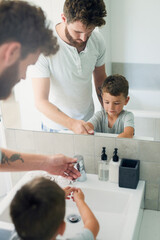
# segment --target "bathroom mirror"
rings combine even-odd
[[[140,1],[114,0],[105,0],[108,14],[106,19],[107,23],[104,27],[100,29],[106,41],[107,54],[106,63],[106,69],[107,75],[114,73],[118,73],[124,75],[129,82],[130,88],[130,100],[126,108],[132,111],[135,116],[135,121],[136,137],[151,140],[160,140],[160,53],[160,32],[158,31],[160,18],[159,14],[160,6],[160,2],[157,0],[155,2],[151,1],[146,2],[145,0]],[[31,82],[28,78],[27,81],[21,81],[14,89],[13,96],[1,104],[1,109],[5,126],[11,128],[19,128],[35,130],[40,130],[40,117],[39,113],[34,106]],[[36,3],[42,7],[51,21],[55,22],[60,21],[60,16],[64,0],[45,0],[27,0],[30,2]],[[94,91],[93,95],[95,100],[95,111],[101,109]]]

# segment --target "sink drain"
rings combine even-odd
[[[71,214],[67,216],[67,220],[72,223],[76,223],[80,221],[81,219],[81,217],[79,215],[75,214]]]

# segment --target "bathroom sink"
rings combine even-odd
[[[71,182],[60,177],[48,175],[49,174],[39,171],[25,173],[25,175],[16,185],[5,198],[1,201],[0,206],[0,221],[11,222],[9,215],[9,205],[16,191],[24,184],[36,176],[43,175],[47,175],[51,180],[55,179],[60,186],[64,187],[69,184],[75,187],[81,188],[85,195],[85,200],[86,202],[94,213],[98,220],[100,225],[100,230],[97,237],[97,240],[138,240],[138,232],[141,221],[143,214],[144,194],[145,182],[140,180],[136,189],[127,189],[118,187],[118,184],[108,182],[99,181],[97,175],[91,174],[87,174],[87,181],[83,182]],[[83,223],[75,203],[71,198],[70,200],[66,200],[66,212],[65,217],[66,225],[66,229],[65,233],[63,237],[60,236],[56,239],[65,239],[73,236],[77,233],[80,232],[83,227]]]
[[[118,197],[116,192],[105,191],[96,189],[84,188],[83,187],[81,188],[85,196],[85,200],[91,209],[91,210],[103,213],[105,212],[110,213],[115,213],[119,214],[124,213],[126,212],[129,204],[129,200],[130,196],[128,194],[124,193],[120,193],[119,192]],[[66,201],[67,208],[68,207],[74,207],[75,203],[71,200],[72,201]]]

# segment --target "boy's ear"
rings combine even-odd
[[[6,67],[8,67],[12,65],[20,58],[21,54],[21,44],[17,42],[8,42],[10,43],[6,43],[2,45],[1,46],[1,60],[3,60],[3,65]]]
[[[128,95],[125,101],[125,105],[127,105],[127,104],[130,99],[130,97]]]
[[[62,222],[59,227],[57,232],[59,235],[63,235],[66,227],[66,225],[65,221],[62,221]]]
[[[63,21],[65,23],[67,23],[67,19],[64,14],[63,12],[61,15],[62,22]]]

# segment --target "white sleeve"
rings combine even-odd
[[[48,78],[50,77],[49,62],[48,57],[46,57],[41,54],[39,58],[38,59],[38,60],[35,65],[32,65],[28,67],[27,72],[27,76],[31,78]]]
[[[134,116],[132,112],[127,112],[126,117],[125,115],[124,128],[129,126],[134,128]]]
[[[97,42],[98,40],[99,55],[99,56],[96,63],[96,67],[99,67],[105,64],[106,58],[106,45],[103,37],[101,33],[99,31]]]

